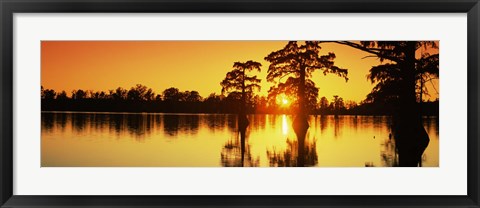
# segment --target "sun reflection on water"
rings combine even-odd
[[[283,115],[282,116],[282,132],[284,136],[288,135],[288,130],[289,126],[288,128],[287,116],[285,114]]]
[[[64,113],[42,113],[42,167],[207,167],[230,166],[259,166],[263,167],[278,166],[362,167],[367,166],[395,166],[396,156],[393,140],[389,138],[390,130],[389,117],[355,116],[320,116],[317,120],[314,115],[310,117],[310,127],[303,139],[293,131],[291,115],[249,115],[250,125],[243,134],[236,128],[236,115],[213,115],[174,114]],[[438,118],[424,118],[426,130],[430,138],[430,143],[425,151],[422,166],[429,167],[439,167],[439,141]]]

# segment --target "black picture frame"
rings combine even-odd
[[[284,207],[370,207],[374,206],[387,207],[479,207],[479,132],[478,128],[479,86],[479,20],[480,6],[478,0],[414,0],[410,1],[388,0],[339,0],[335,1],[327,0],[178,0],[87,0],[83,1],[73,0],[0,0],[1,20],[1,50],[0,54],[1,72],[0,95],[1,136],[0,149],[1,160],[0,167],[0,207],[109,207],[113,206],[130,207]],[[13,195],[13,122],[14,118],[12,113],[14,108],[13,95],[13,13],[116,13],[118,12],[134,13],[199,13],[203,12],[222,13],[257,13],[261,12],[272,13],[415,13],[467,13],[468,23],[468,156],[468,194],[464,196],[375,196],[370,195],[358,196],[35,196]]]

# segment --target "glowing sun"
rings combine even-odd
[[[280,107],[284,107],[285,108],[290,106],[291,102],[290,98],[284,94],[282,94],[278,96],[277,95],[276,102]]]

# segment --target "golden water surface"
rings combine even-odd
[[[395,143],[390,134],[391,118],[386,116],[310,116],[310,127],[301,145],[292,127],[293,116],[289,115],[249,115],[250,124],[243,135],[237,130],[236,115],[212,114],[165,114],[145,113],[141,114],[119,113],[92,113],[42,112],[41,153],[41,167],[211,167],[234,166],[258,166],[262,167],[281,166],[359,167],[372,166],[396,166],[398,158],[395,149]],[[438,117],[424,118],[424,126],[430,138],[430,142],[422,157],[421,165],[425,167],[439,167],[439,136]]]

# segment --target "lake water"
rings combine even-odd
[[[43,112],[41,120],[42,129],[41,136],[41,167],[211,167],[234,166],[258,166],[262,167],[281,166],[357,167],[374,166],[394,166],[398,158],[395,149],[394,139],[390,138],[391,118],[384,116],[338,116],[310,116],[310,126],[304,140],[298,140],[292,126],[293,115],[249,115],[250,124],[245,132],[238,132],[237,127],[236,115],[212,114],[162,114],[148,113],[140,114],[118,113],[67,113]],[[439,134],[438,117],[424,118],[424,126],[430,138],[430,142],[422,157],[422,167],[439,167]]]

